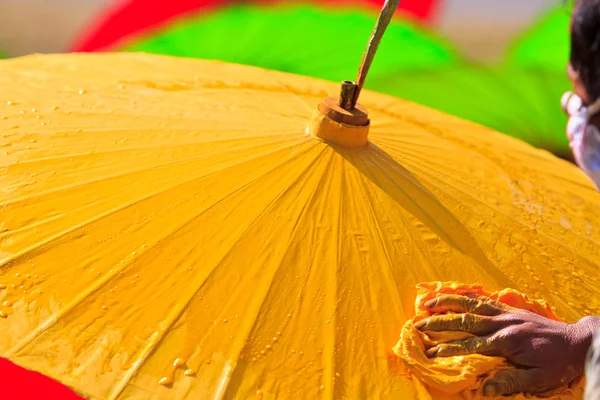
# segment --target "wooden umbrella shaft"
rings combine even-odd
[[[352,108],[356,105],[358,98],[363,87],[369,70],[373,61],[378,48],[385,31],[389,25],[399,4],[400,0],[386,0],[384,4],[372,34],[370,38],[359,69],[356,81],[357,85],[351,104]]]

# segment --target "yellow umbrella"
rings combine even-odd
[[[225,63],[131,54],[33,56],[1,62],[0,152],[0,356],[57,379],[92,399],[317,398],[427,398],[427,391],[403,372],[392,351],[405,321],[414,315],[415,285],[429,281],[479,283],[491,290],[514,288],[553,304],[558,316],[570,321],[600,312],[599,283],[596,266],[600,258],[598,222],[600,198],[579,169],[507,136],[411,103],[370,92],[362,94],[372,125],[360,127],[342,126],[313,113],[325,95],[336,93],[336,85],[308,78]],[[323,141],[312,134],[333,136],[338,135],[335,143]]]
[[[386,96],[366,92],[364,103],[372,113],[356,103],[380,38],[398,2],[388,1],[384,7],[355,82],[344,82],[339,100],[326,97],[335,87],[322,81],[229,64],[140,55],[74,55],[29,57],[0,63],[0,81],[6,101],[0,108],[3,156],[0,160],[0,356],[53,377],[93,399],[358,398],[459,398],[495,369],[512,367],[485,359],[460,358],[461,371],[428,364],[414,337],[403,325],[413,315],[417,284],[427,281],[455,281],[447,287],[484,293],[479,283],[490,289],[516,288],[553,304],[558,317],[572,320],[600,310],[595,264],[599,248],[591,217],[598,214],[598,197],[581,172],[543,152],[480,127]],[[508,297],[555,317],[547,305],[507,289],[492,296]],[[432,386],[451,378],[454,391]],[[421,286],[417,303],[428,295],[421,290],[441,286]]]

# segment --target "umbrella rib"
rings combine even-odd
[[[213,398],[216,400],[221,400],[226,397],[230,382],[237,369],[237,364],[241,356],[241,354],[247,343],[247,339],[252,333],[257,322],[256,317],[249,325],[243,334],[246,338],[243,342],[244,344],[234,351],[236,354],[231,358],[235,359],[233,366],[229,365],[227,370],[224,373],[218,391]],[[290,244],[294,235],[297,231],[300,225],[300,221],[309,207],[309,203],[307,202],[302,206],[299,217],[296,219],[288,240],[286,248],[281,257],[278,263],[273,264],[278,266],[274,270],[270,280],[273,281],[281,266],[283,260],[290,250]],[[300,180],[316,163],[309,163],[299,176],[291,182],[269,205],[259,216],[255,221],[267,211],[284,195],[289,192],[292,186],[298,183]],[[268,285],[267,289],[262,297],[259,306],[255,308],[257,317],[261,309],[272,288],[272,285]],[[310,196],[314,200],[320,186],[318,183]],[[324,147],[319,155],[323,155],[328,147]],[[316,156],[316,160],[320,159]]]
[[[228,386],[236,370],[241,353],[246,345],[248,336],[251,334],[257,321],[256,318],[247,328],[243,335],[247,338],[243,342],[244,344],[235,350],[234,356],[229,360],[230,362],[223,374],[218,390],[214,398],[221,399],[227,394]],[[269,210],[273,207],[276,202],[290,190],[292,186],[299,182],[300,180],[309,169],[315,165],[311,162],[305,169],[301,171],[297,178],[296,178],[270,202],[266,208],[254,219],[252,223],[237,240],[240,240],[243,235],[247,233],[254,224]],[[293,235],[297,230],[299,224],[298,222],[300,218],[298,218],[292,229],[286,250],[281,256],[281,259],[274,270],[270,280],[272,282],[280,268],[281,262],[289,250],[289,244]],[[256,309],[258,314],[271,289],[272,285],[268,285],[267,290],[262,297],[259,305]],[[301,212],[301,217],[309,205],[303,205]],[[234,245],[232,245],[224,257],[233,249]],[[323,148],[319,154],[322,154],[326,148]],[[313,198],[317,191],[313,190]],[[211,273],[217,272],[215,268]]]
[[[153,192],[143,197],[138,199],[134,202],[118,207],[114,208],[74,226],[47,239],[31,246],[22,252],[0,261],[0,268],[4,267],[9,264],[16,261],[22,257],[61,238],[62,237],[71,233],[90,224],[98,221],[116,212],[125,210],[126,209],[166,191],[185,185],[198,179],[202,179],[232,167],[231,166],[206,175],[190,179],[162,190]],[[273,152],[260,156],[255,157],[254,159],[273,154],[290,146],[286,146]]]
[[[87,185],[116,178],[121,178],[126,176],[153,169],[158,169],[172,166],[183,165],[192,162],[210,158],[216,156],[229,154],[233,151],[239,151],[240,147],[235,149],[221,152],[186,158],[181,160],[166,163],[129,171],[122,173],[109,175],[86,181],[81,182],[76,185],[61,186],[47,191],[37,193],[37,196],[25,196],[14,198],[5,202],[0,202],[0,207],[2,207],[20,202],[21,201],[29,201],[33,198],[43,195],[52,194],[67,190],[71,190],[77,188]],[[305,141],[305,137],[298,137],[298,140],[291,143],[287,140],[282,140],[279,144],[283,144],[281,147],[268,153],[258,155],[245,161],[246,162],[270,155],[287,148],[292,147],[296,144]],[[210,174],[199,177],[202,178],[210,175]],[[225,170],[231,167],[228,167],[222,170]],[[168,188],[169,190],[173,188]]]
[[[526,224],[522,221],[511,216],[500,210],[491,208],[488,204],[476,198],[471,196],[463,190],[453,185],[453,188],[470,197],[477,202],[485,206],[502,215],[508,219],[525,228],[531,230],[535,229]],[[474,210],[461,200],[434,182],[431,184],[433,185],[460,204],[469,209],[481,217],[479,213]],[[564,248],[568,248],[560,241],[543,232],[536,231],[537,234],[553,242],[557,245]],[[591,243],[597,246],[597,242],[589,238],[587,238],[575,231],[571,231],[571,233],[583,240]],[[577,252],[577,256],[580,257],[592,265],[596,265],[591,260]],[[554,226],[558,227],[561,226],[552,221],[545,220]],[[488,223],[492,221],[487,218]],[[497,224],[498,228],[503,228],[498,225]]]
[[[442,129],[430,124],[425,123],[413,117],[401,113],[397,113],[388,109],[378,107],[374,109],[381,113],[391,117],[396,118],[413,125],[434,135],[438,138],[442,138],[458,145],[462,148],[476,153],[488,159],[504,171],[502,164],[494,160],[489,157],[489,151],[483,151],[478,147],[474,147],[472,142],[468,142],[464,140],[460,140],[461,135],[454,135],[450,136],[445,134]],[[509,149],[513,153],[526,154],[529,156],[535,156],[539,158],[539,154],[540,150],[534,151],[525,151],[521,148],[516,148],[513,146]],[[585,189],[594,190],[591,186],[578,182],[573,181],[569,177],[568,181],[580,186]],[[463,120],[456,118],[456,122],[466,125],[474,124]],[[507,135],[506,140],[519,140],[508,136]],[[453,132],[457,128],[452,128]],[[492,131],[494,129],[486,128]],[[495,135],[499,133],[494,131]],[[548,173],[545,169],[543,172]],[[379,140],[385,140],[384,138]]]
[[[395,188],[407,198],[410,204],[418,210],[420,214],[428,220],[429,224],[427,224],[432,231],[437,231],[440,236],[450,244],[458,248],[462,248],[452,238],[451,236],[447,234],[443,228],[439,225],[435,219],[431,218],[427,212],[413,197],[408,195],[400,183],[379,165],[380,157],[371,156],[374,165],[387,179]],[[420,191],[426,193],[426,189],[412,176],[404,174],[403,173],[405,181]],[[405,205],[402,205],[405,209],[413,214]],[[449,211],[445,209],[447,216],[451,215]],[[434,200],[439,203],[440,202],[436,199]],[[440,207],[444,207],[440,203]]]
[[[276,134],[271,135],[251,136],[243,136],[236,138],[222,140],[198,141],[183,142],[171,145],[142,146],[130,147],[125,149],[79,153],[75,153],[62,156],[52,156],[33,159],[29,159],[19,162],[20,167],[46,161],[53,161],[70,159],[76,157],[102,155],[111,155],[140,150],[161,150],[183,148],[188,148],[189,146],[231,142],[252,139],[284,138],[289,137],[298,137],[298,134],[292,134],[282,135],[280,130],[273,130]],[[170,129],[171,133],[179,131],[186,132],[190,132],[190,129]],[[242,129],[232,129],[228,132],[242,131]],[[194,130],[194,132],[210,132],[202,130]],[[264,129],[260,129],[261,133],[269,130]],[[94,130],[88,132],[102,132]],[[114,130],[107,130],[107,132],[114,132]],[[244,130],[247,132],[250,130]],[[1,168],[7,168],[5,166]]]
[[[331,210],[331,213],[336,216],[337,227],[336,254],[335,266],[332,270],[329,275],[333,275],[333,279],[328,275],[329,288],[328,293],[333,293],[333,302],[328,296],[329,302],[329,323],[324,326],[324,338],[325,344],[324,353],[328,356],[324,364],[324,371],[322,385],[326,389],[323,393],[323,398],[335,399],[335,388],[336,384],[335,374],[337,366],[335,357],[336,353],[337,309],[337,299],[339,287],[338,276],[341,262],[343,245],[342,242],[343,204],[346,199],[344,195],[345,171],[345,165],[341,167],[340,187],[338,199],[337,210]],[[329,184],[322,183],[328,187],[330,193],[335,193],[331,186],[332,177],[336,170],[333,164],[335,160],[335,154],[334,152],[327,168],[329,180]],[[344,160],[340,156],[338,159]]]
[[[127,263],[122,264],[122,267],[114,269],[112,274],[108,274],[96,284],[87,290],[83,292],[83,295],[79,296],[67,306],[62,309],[33,331],[19,343],[5,353],[3,357],[10,358],[51,326],[58,322],[59,317],[66,315],[86,297],[94,293],[108,283],[131,263],[133,258]],[[172,236],[198,218],[202,214],[218,205],[218,204],[239,191],[260,179],[277,168],[274,168],[256,177],[239,188],[238,188],[209,207],[201,213],[190,219],[181,226],[164,236],[163,239]],[[306,152],[315,147],[311,146]],[[257,218],[263,215],[263,211]],[[289,159],[281,165],[290,161]],[[140,252],[139,257],[144,253]],[[283,190],[282,194],[286,192]],[[4,263],[0,265],[6,265]],[[282,195],[280,194],[278,198]]]
[[[286,91],[290,94],[297,100],[301,103],[303,107],[309,111],[313,111],[314,107],[309,106],[299,95],[299,94],[295,92],[287,85],[279,81],[275,78],[273,78],[274,82],[279,85],[286,89]]]
[[[426,199],[433,200],[433,204],[438,210],[442,211],[443,215],[440,219],[445,220],[451,224],[452,232],[454,235],[450,234],[434,219],[410,196],[403,189],[400,183],[383,168],[377,160],[382,158],[381,154],[374,154],[374,164],[394,187],[407,198],[412,205],[416,206],[416,209],[420,211],[421,216],[416,218],[425,218],[425,221],[420,221],[426,224],[429,229],[450,245],[463,254],[471,258],[481,265],[489,267],[492,274],[499,284],[509,286],[510,284],[505,275],[492,263],[468,230],[437,198],[427,191],[425,187],[417,181],[415,177],[409,175],[404,177],[409,184],[421,191],[427,194]],[[390,156],[381,149],[377,148],[380,152],[391,158]],[[453,237],[459,237],[461,240],[458,244]],[[415,213],[407,209],[408,212]]]
[[[366,180],[362,180],[362,185],[360,185],[364,196],[369,199],[368,204],[371,218],[375,223],[375,229],[378,239],[378,244],[380,242],[384,253],[390,275],[395,285],[393,288],[387,287],[391,295],[396,298],[396,306],[399,306],[401,313],[406,315],[403,308],[397,289],[399,286],[395,276],[393,273],[392,263],[383,234],[382,235],[383,230],[374,208],[374,204],[372,195],[368,189]],[[386,282],[385,278],[383,281]],[[413,272],[411,268],[411,273]]]
[[[418,241],[412,230],[413,229],[408,228],[407,231],[412,240],[416,245],[423,257],[423,258],[427,260],[429,265],[430,270],[433,270],[433,264],[428,255],[422,247],[420,241]],[[403,225],[407,227],[411,226],[409,223],[402,214],[403,213],[399,213],[399,218],[403,221]]]
[[[396,317],[395,321],[403,321],[408,314],[405,311],[397,288],[401,287],[398,283],[394,274],[392,261],[384,237],[381,225],[374,208],[374,203],[370,191],[367,190],[366,182],[364,180],[362,186],[364,195],[369,199],[368,203],[371,219],[374,223],[373,227],[377,235],[378,241],[381,245],[385,257],[388,275],[382,274],[383,275],[379,281],[385,283],[387,289],[391,297],[396,302],[393,305],[393,313],[391,317],[387,315],[383,316],[380,312],[374,312],[374,319],[378,320],[379,327],[387,325],[380,321]],[[385,334],[380,331],[379,336],[380,343],[384,345],[380,347],[386,348]],[[414,270],[410,267],[410,273],[415,283],[419,281],[414,277]],[[369,280],[370,285],[373,286],[372,278],[366,273],[366,279]],[[387,348],[385,353],[389,356],[389,349],[391,346]],[[415,240],[411,231],[410,236]],[[417,247],[424,253],[417,243]],[[376,351],[372,356],[376,357]]]
[[[565,176],[555,175],[553,172],[546,169],[537,168],[538,164],[534,163],[526,167],[531,168],[536,167],[536,171],[540,171],[568,182],[581,188],[596,192],[594,188],[580,181],[575,181],[569,176]],[[460,147],[460,151],[469,151],[483,157],[500,168],[508,175],[501,164],[495,161],[489,157],[489,152],[483,153],[471,146],[466,146],[462,141],[448,140],[452,143]],[[385,135],[377,135],[377,143],[385,143],[387,148],[399,149],[396,143],[404,143],[414,145],[414,142],[408,141],[404,141],[400,139],[390,139]],[[511,148],[512,153],[524,154],[530,157],[534,157],[548,162],[548,158],[542,155],[541,151],[531,151],[525,152],[520,149]],[[426,146],[419,144],[419,147],[411,155],[417,156],[425,154],[417,151]],[[421,157],[420,159],[425,161],[428,163],[433,163],[431,159]],[[403,152],[408,153],[407,146],[401,147]],[[436,138],[449,139],[449,137],[436,135]],[[439,149],[439,147],[434,147],[434,149]],[[519,140],[514,138],[510,138],[514,140]],[[417,126],[422,127],[417,124]]]
[[[28,225],[15,229],[6,232],[0,233],[0,239],[5,237],[14,235],[16,233],[23,232],[29,229],[31,229],[49,222],[60,219],[62,215],[44,219],[36,222],[36,223]],[[144,198],[140,199],[140,201],[144,201],[153,196],[176,188],[189,183],[194,180],[187,180],[176,185],[168,187],[160,192],[156,192]],[[197,177],[194,179],[204,179],[216,173],[219,173],[235,166],[229,166],[229,167],[216,171],[210,174]],[[72,209],[69,211],[74,212],[79,211],[94,205],[95,204],[86,204],[85,206],[77,209]],[[247,161],[251,161],[275,153],[274,151],[254,158]],[[110,178],[126,176],[128,174],[118,174]],[[57,189],[56,191],[66,190],[71,188],[67,187]],[[97,182],[104,179],[100,179],[85,183],[86,184]],[[4,266],[4,261],[0,261],[0,267]],[[144,170],[138,170],[130,173],[133,174]],[[13,204],[17,202],[17,199],[12,202],[6,204]],[[54,193],[54,191],[50,192],[45,192],[40,194]],[[287,146],[277,150],[278,151],[287,148]],[[163,167],[171,164],[167,164],[162,166]],[[122,210],[116,209],[117,212]],[[137,203],[133,203],[130,205],[134,205]],[[1,207],[4,204],[0,204]]]
[[[437,183],[435,179],[431,180],[432,184],[447,195],[452,198],[465,207],[468,206],[464,202],[449,192]],[[528,229],[532,229],[523,222],[514,218],[500,210],[493,209],[494,211],[499,213],[511,220]],[[486,207],[491,208],[489,205],[477,198],[472,196],[456,186],[452,187]],[[597,245],[598,242],[573,231],[571,232],[581,239]],[[503,171],[508,176],[509,174],[504,169],[502,165],[487,156],[486,159],[487,160],[495,165]],[[444,170],[440,169],[440,173],[445,174],[448,178],[453,178],[452,174],[447,174]],[[502,198],[486,192],[486,196],[491,196],[500,201]],[[551,225],[558,227],[562,227],[554,221],[547,220]],[[426,170],[422,169],[421,168],[423,174],[431,175]],[[543,233],[540,234],[554,241],[555,240]],[[479,190],[477,186],[470,186],[475,189]],[[580,185],[579,183],[570,181],[574,184]],[[555,241],[560,245],[561,245],[561,242]],[[418,166],[415,166],[416,169],[420,169]],[[481,155],[478,151],[477,154]]]
[[[405,159],[413,159],[416,163],[411,167],[414,171],[419,170],[423,174],[434,180],[438,177],[430,173],[426,169],[419,167],[420,161],[423,161],[427,163],[427,165],[438,167],[439,168],[435,171],[444,176],[447,178],[444,182],[449,182],[449,180],[454,180],[456,175],[453,174],[452,167],[450,167],[446,164],[442,163],[437,163],[438,159],[432,160],[427,158],[421,157],[421,153],[415,152],[413,155],[409,152],[405,151]],[[492,197],[497,200],[501,201],[502,198],[492,193],[484,192],[488,197]],[[481,191],[478,186],[469,186],[472,188]],[[392,148],[396,148],[393,144],[385,147]],[[462,173],[458,169],[457,172]],[[436,187],[441,188],[437,184]],[[462,182],[461,179],[457,181]]]
[[[527,229],[534,229],[527,225],[522,221],[514,218],[502,211],[501,210],[493,209],[486,203],[470,195],[463,190],[455,186],[452,187],[484,206],[491,209],[517,224]],[[435,180],[430,180],[431,184],[449,197],[455,200],[456,202],[469,209],[475,214],[489,222],[493,222],[490,218],[486,218],[476,211],[471,208],[465,203],[454,195],[438,184]],[[559,246],[565,248],[569,248],[562,244],[559,240],[552,237],[543,232],[536,231],[537,234],[553,242]],[[589,242],[595,245],[598,243],[590,238],[587,238],[578,233],[573,231],[572,233],[581,239]],[[578,253],[576,254],[591,265],[596,265],[588,258]],[[560,226],[554,222],[550,222],[555,226]],[[503,228],[497,225],[495,225],[499,228]],[[495,163],[492,159],[490,161]]]
[[[282,138],[281,143],[287,143],[289,138],[299,137],[299,134],[281,134],[281,130],[273,130],[278,133],[271,135],[249,136],[242,136],[235,138],[222,140],[198,141],[184,142],[168,146],[163,145],[151,146],[138,146],[125,149],[105,151],[69,154],[61,156],[52,156],[25,160],[20,162],[19,165],[22,166],[47,161],[63,160],[81,156],[100,155],[110,155],[139,150],[143,150],[185,148],[195,145],[217,144],[238,141],[246,141],[251,139],[258,140],[256,139]],[[178,130],[169,130],[174,132],[179,131],[190,132],[190,129],[182,129]],[[229,130],[229,132],[242,131],[241,129]],[[230,150],[215,154],[225,154],[231,151]],[[209,157],[216,153],[204,155],[203,157]],[[207,132],[209,131],[197,130],[196,132]],[[261,129],[260,132],[269,131]],[[114,130],[110,130],[107,132],[114,132]],[[234,148],[234,150],[239,150],[239,148]],[[244,146],[239,147],[244,149]],[[170,165],[170,163],[164,165]]]

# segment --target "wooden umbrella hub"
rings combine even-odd
[[[331,97],[325,98],[319,105],[317,110],[311,119],[310,132],[314,135],[326,141],[350,148],[363,146],[367,144],[370,123],[367,110],[362,106],[358,104],[352,105],[352,97],[355,93],[356,86],[355,82],[345,81],[342,84],[342,90],[339,99]]]
[[[337,103],[335,98],[330,97],[324,99],[320,105],[319,103],[318,109],[321,113],[336,122],[354,126],[365,126],[369,125],[368,113],[366,108],[358,104],[354,109],[346,110],[340,107]]]
[[[358,87],[356,83],[349,81],[344,81],[342,84],[342,88],[339,100],[332,97],[325,98],[318,107],[318,110],[324,115],[336,122],[354,126],[365,126],[369,125],[368,111],[359,104],[353,104],[353,99],[356,93]]]
[[[310,132],[318,137],[331,142],[348,147],[358,147],[366,144],[370,122],[366,108],[357,103],[368,73],[384,33],[391,20],[400,0],[386,0],[369,41],[358,71],[356,82],[343,80],[339,100],[332,97],[325,98],[318,107],[318,112],[313,116],[310,126]]]

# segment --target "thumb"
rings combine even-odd
[[[501,371],[497,373],[484,384],[483,391],[484,396],[489,397],[505,396],[524,392],[531,393],[538,393],[550,390],[552,383],[544,375],[544,371],[538,368],[532,369],[514,369]]]

